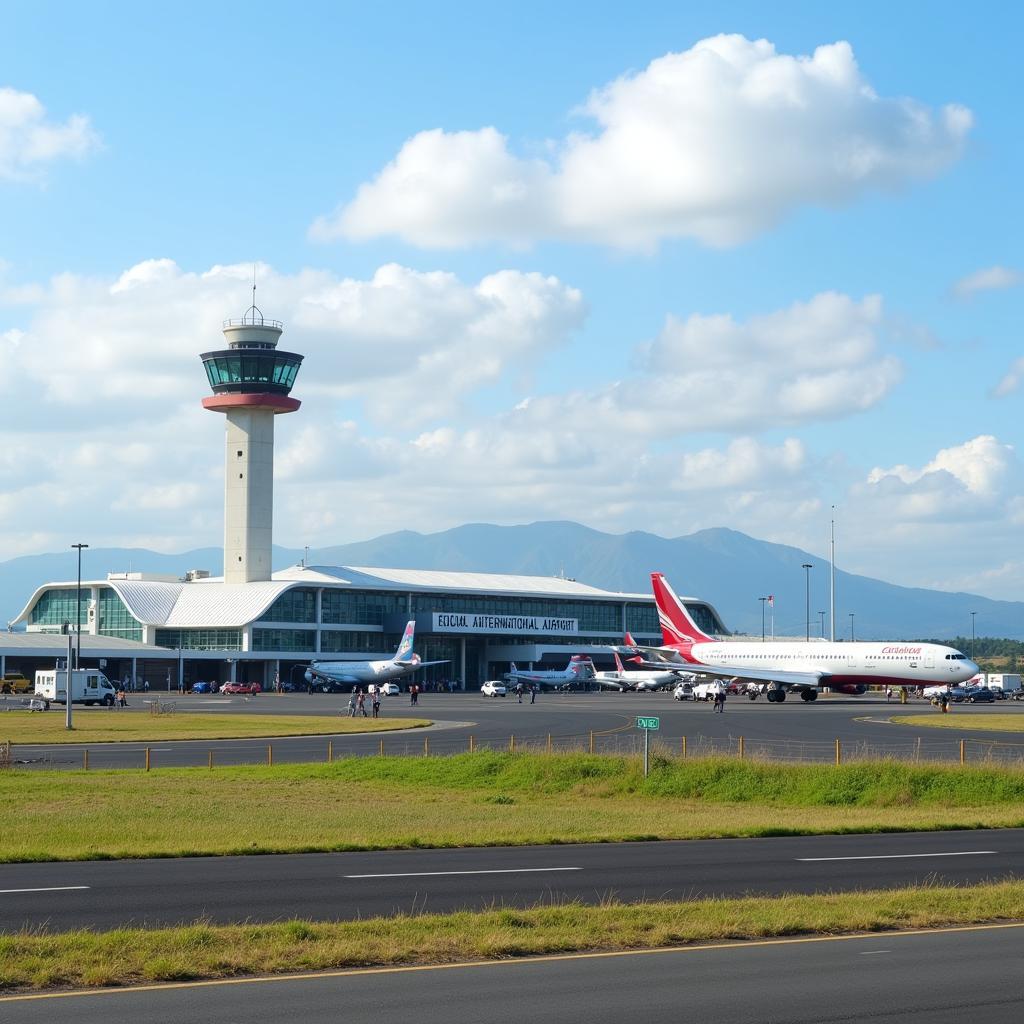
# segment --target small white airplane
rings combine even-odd
[[[585,655],[577,655],[570,658],[566,668],[562,671],[542,670],[519,670],[513,661],[510,671],[504,677],[514,686],[518,683],[535,683],[542,686],[551,686],[555,687],[576,681],[585,682],[595,677],[593,661]]]
[[[652,691],[675,686],[685,676],[690,676],[689,672],[679,672],[670,669],[662,670],[652,670],[626,671],[620,658],[618,651],[613,651],[616,667],[615,671],[595,671],[592,678],[602,686],[616,689],[620,691]],[[627,632],[627,643],[632,645],[632,641]]]
[[[415,620],[407,622],[401,642],[395,654],[391,659],[372,661],[313,661],[304,676],[307,682],[316,687],[318,680],[324,683],[334,682],[347,683],[381,683],[408,674],[426,666],[448,663],[444,661],[423,662],[413,651]]]
[[[719,641],[701,631],[661,573],[653,572],[651,578],[664,644],[661,648],[637,648],[645,663],[659,668],[670,664],[701,675],[738,679],[766,685],[765,695],[770,702],[784,702],[787,692],[798,692],[804,701],[815,701],[822,686],[844,693],[863,694],[869,685],[920,686],[943,683],[955,685],[978,673],[978,666],[961,652],[947,646],[918,642],[751,642]],[[748,687],[747,695],[754,700],[761,690],[757,687]]]

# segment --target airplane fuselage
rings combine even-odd
[[[750,642],[708,641],[674,646],[697,673],[701,664],[712,666],[735,666],[740,678],[744,668],[760,672],[827,672],[820,682],[824,687],[857,684],[919,686],[940,683],[958,683],[971,678],[977,671],[977,666],[960,652],[950,647],[928,643],[864,642],[794,642],[782,641]]]
[[[320,677],[340,682],[362,683],[383,682],[411,673],[420,667],[420,661],[417,656],[412,661],[398,662],[389,659],[376,661],[362,662],[351,661],[313,662],[310,668],[311,673]]]

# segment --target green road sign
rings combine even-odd
[[[658,730],[660,727],[660,718],[656,717],[636,717],[636,728],[647,730]]]

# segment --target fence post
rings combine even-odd
[[[151,757],[151,752],[149,747],[145,747],[145,769],[147,772],[150,771]]]
[[[962,765],[966,763],[966,753],[965,740],[961,739],[959,743],[960,763]]]
[[[383,736],[379,742],[379,755],[382,756],[384,755],[384,741]]]
[[[83,750],[83,769],[88,770],[89,766],[89,752],[87,748]]]
[[[475,751],[475,740],[474,736],[470,733],[469,740],[469,752],[472,753]]]
[[[268,743],[267,750],[267,762],[268,766],[273,766],[273,754],[272,745]]]
[[[594,732],[592,729],[589,734],[589,753],[592,754],[594,753]]]
[[[515,750],[515,739],[514,734],[510,736],[510,740],[509,751],[514,754]]]
[[[208,768],[212,771],[214,764],[214,753],[212,749],[208,750]]]
[[[429,756],[429,737],[424,736],[424,756]]]
[[[687,738],[685,735],[681,737],[681,755],[684,760],[687,756]]]
[[[329,740],[328,744],[327,759],[329,763],[333,761],[333,740]]]
[[[743,760],[744,758],[745,745],[743,736],[738,737],[738,749],[739,759]]]
[[[841,764],[841,742],[839,738],[835,738],[835,763],[837,766]]]
[[[552,753],[552,735],[548,732],[547,739],[547,753],[550,754]]]

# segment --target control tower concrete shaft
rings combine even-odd
[[[276,349],[284,327],[279,321],[266,320],[254,303],[242,318],[224,321],[223,332],[229,348],[201,354],[213,395],[202,399],[203,407],[226,415],[225,454],[225,502],[224,577],[226,584],[270,580],[271,574],[273,495],[274,416],[298,410],[300,403],[289,394],[304,356]]]

